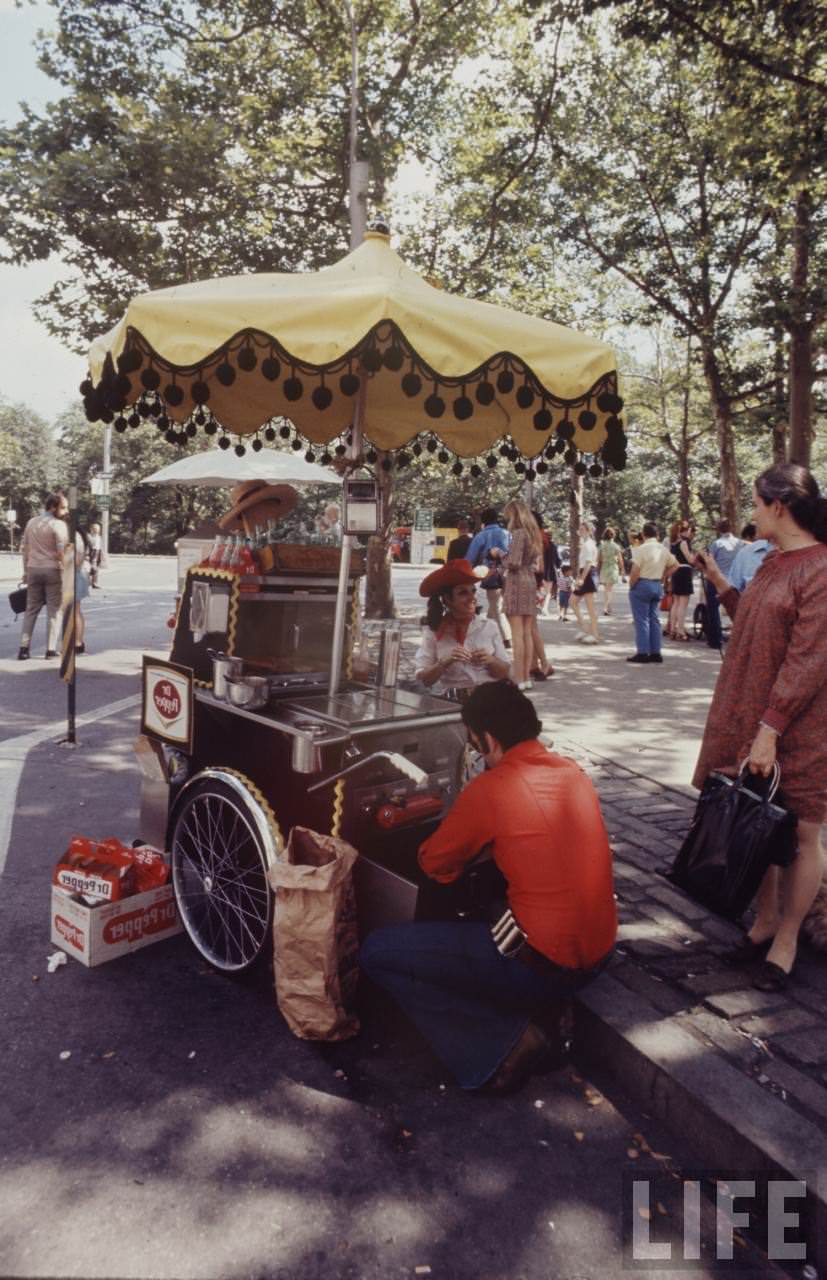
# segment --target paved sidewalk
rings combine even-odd
[[[749,971],[728,968],[720,957],[741,935],[740,928],[715,916],[663,879],[689,825],[694,806],[688,797],[569,742],[558,741],[557,748],[581,762],[598,789],[614,853],[615,884],[621,923],[617,953],[609,972],[579,999],[578,1053],[583,1064],[617,1080],[655,1114],[692,1141],[709,1167],[747,1174],[770,1170],[805,1180],[818,1201],[821,1220],[819,1247],[821,1266],[827,1264],[827,1044],[827,955],[801,945],[793,984],[783,995],[760,992],[751,985]]]

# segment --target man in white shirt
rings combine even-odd
[[[652,523],[645,523],[642,530],[643,543],[632,548],[632,563],[629,576],[629,597],[635,629],[636,653],[626,660],[639,665],[653,663],[659,664],[663,661],[661,651],[662,632],[659,617],[659,607],[663,592],[663,577],[679,564],[670,551],[657,541],[657,529]]]
[[[27,587],[27,605],[23,622],[18,660],[27,660],[30,656],[30,642],[37,619],[44,603],[47,609],[48,627],[46,658],[56,658],[62,598],[63,553],[69,540],[69,531],[65,519],[69,509],[63,494],[50,494],[46,500],[44,512],[31,518],[26,524],[21,541],[21,551],[23,562],[23,578]]]

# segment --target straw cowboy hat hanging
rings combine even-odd
[[[625,466],[626,447],[614,354],[608,345],[562,325],[434,288],[402,261],[384,230],[368,232],[363,243],[340,261],[317,272],[229,277],[165,289],[135,297],[118,326],[95,342],[90,353],[90,375],[81,386],[88,418],[112,422],[120,432],[151,419],[167,440],[184,445],[201,430],[240,455],[279,437],[310,460],[326,463],[347,452],[347,436],[357,416],[367,452],[387,451],[386,467],[404,467],[426,450],[459,476],[469,464],[473,475],[507,461],[529,480],[544,472],[555,458],[593,475]]]
[[[278,521],[292,511],[298,500],[298,492],[289,485],[273,485],[261,480],[250,480],[234,486],[231,492],[231,509],[218,520],[219,528],[232,530],[242,528],[250,536],[257,525],[263,525],[269,520]]]

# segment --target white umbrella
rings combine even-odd
[[[155,472],[140,482],[147,484],[175,484],[185,486],[226,487],[249,480],[262,480],[281,483],[322,483],[341,486],[341,481],[335,472],[290,453],[267,449],[255,452],[249,450],[240,458],[231,450],[216,449],[185,456]]]

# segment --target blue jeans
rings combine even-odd
[[[363,971],[397,1001],[464,1089],[478,1088],[492,1076],[524,1032],[535,1011],[578,990],[595,976],[593,971],[559,969],[547,975],[533,972],[519,958],[504,959],[494,946],[488,924],[472,922],[460,923],[414,922],[379,928],[370,934],[361,948],[360,961]]]
[[[722,638],[719,599],[717,590],[710,580],[705,580],[705,587],[707,610],[706,635],[708,648],[720,649]]]
[[[652,579],[640,579],[630,588],[629,595],[635,630],[635,643],[637,653],[645,655],[660,654],[662,635],[659,617],[659,606],[662,595],[661,581]]]

